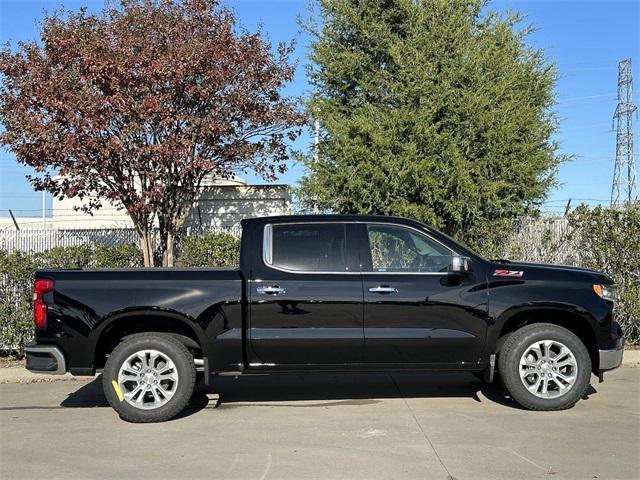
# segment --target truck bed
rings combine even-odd
[[[193,336],[207,350],[211,360],[224,367],[229,363],[236,367],[242,356],[242,275],[238,269],[186,268],[138,268],[134,269],[38,270],[35,278],[47,278],[55,281],[49,304],[48,321],[45,329],[35,331],[38,344],[59,344],[70,358],[69,370],[73,373],[89,374],[95,370],[94,355],[99,356],[102,346],[96,343],[110,337],[108,329],[114,331],[113,337],[127,335],[127,322],[132,322],[132,318],[145,319],[146,328],[161,330],[169,324],[184,325],[185,336]]]

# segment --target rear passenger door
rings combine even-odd
[[[333,222],[277,223],[265,225],[262,234],[263,255],[249,282],[250,324],[249,332],[251,352],[255,357],[255,363],[283,365],[325,364],[330,365],[362,362],[363,352],[363,293],[359,267],[357,243],[353,240],[353,226],[345,223]]]

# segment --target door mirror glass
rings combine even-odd
[[[451,257],[450,272],[464,273],[470,271],[469,259],[466,257],[455,255]]]

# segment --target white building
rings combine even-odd
[[[285,215],[291,213],[291,198],[289,186],[284,184],[250,185],[243,179],[237,176],[230,179],[217,179],[211,176],[203,180],[201,193],[197,199],[185,224],[186,229],[206,229],[231,228],[237,225],[244,218],[277,215]],[[53,199],[52,216],[45,219],[46,228],[65,229],[132,228],[133,224],[125,210],[119,210],[110,204],[105,204],[91,215],[75,209],[84,203],[78,197],[61,200]],[[42,219],[38,218],[16,218],[21,229],[42,229]],[[0,218],[0,229],[15,229],[13,221],[9,218]]]

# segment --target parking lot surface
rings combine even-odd
[[[520,409],[495,386],[486,386],[467,374],[420,374],[289,375],[216,379],[210,391],[200,387],[187,410],[178,419],[160,424],[137,425],[121,421],[103,399],[100,377],[94,380],[0,385],[0,479],[54,478],[79,479],[105,478],[266,479],[530,479],[640,479],[640,368],[622,368],[608,374],[603,385],[594,378],[587,397],[567,412],[531,412]]]

